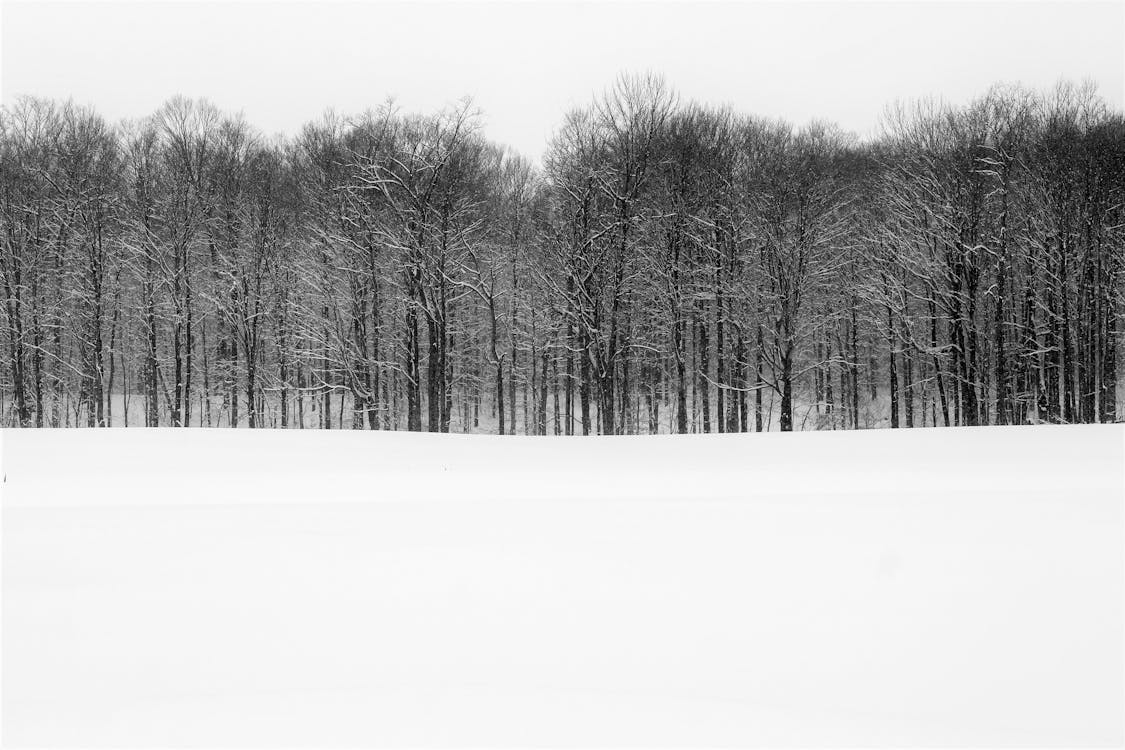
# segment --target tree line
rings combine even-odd
[[[220,426],[455,431],[537,435],[675,433],[1118,421],[1125,240],[1125,120],[1088,86],[1062,83],[1048,92],[999,85],[966,106],[925,100],[889,106],[879,136],[864,140],[819,120],[803,127],[680,100],[660,77],[624,76],[587,106],[567,113],[538,164],[483,137],[480,113],[467,101],[432,114],[406,114],[390,103],[351,118],[328,113],[291,138],[269,137],[204,101],[173,98],[148,118],[115,124],[74,103],[23,98],[0,110],[0,279],[3,294],[0,397],[3,424],[11,426]]]

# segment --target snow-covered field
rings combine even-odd
[[[1125,431],[1119,425],[633,438],[504,438],[353,432],[212,430],[4,431],[2,715],[3,746],[163,747],[372,746],[1106,746],[1125,742],[1123,624],[1125,593]]]

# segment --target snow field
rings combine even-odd
[[[1125,595],[1125,433],[1119,425],[633,438],[508,438],[349,432],[216,430],[4,431],[2,740],[5,746],[163,747],[554,746],[1105,746],[1123,743],[1123,599]]]

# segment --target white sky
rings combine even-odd
[[[2,100],[21,94],[66,98],[93,105],[110,119],[146,115],[174,93],[207,97],[226,110],[239,111],[263,131],[293,133],[328,108],[352,114],[394,96],[406,110],[431,110],[470,94],[485,112],[487,135],[537,158],[566,108],[587,102],[621,71],[661,71],[682,96],[800,122],[823,116],[861,134],[874,128],[885,105],[893,99],[934,95],[965,102],[999,80],[1048,87],[1061,77],[1094,79],[1112,105],[1121,109],[1125,87],[1125,3],[1121,2],[778,2],[412,2],[72,2],[2,0]]]

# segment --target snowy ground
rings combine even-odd
[[[1125,596],[1125,429],[1086,426],[637,438],[538,439],[315,431],[4,431],[2,728],[5,747],[366,746],[1102,746],[1123,744],[1123,600]]]

